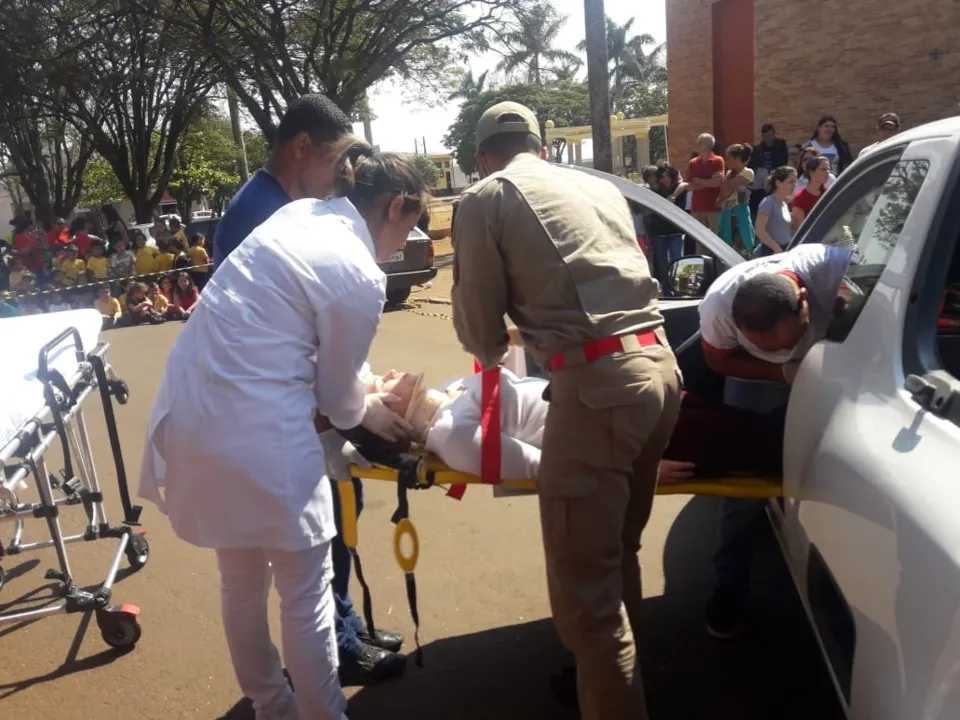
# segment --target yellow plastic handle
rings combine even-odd
[[[394,536],[394,551],[396,560],[401,569],[406,573],[410,573],[414,572],[419,556],[419,542],[417,533],[415,527],[409,519],[401,519],[396,526]],[[401,544],[404,536],[409,536],[411,541],[412,547],[409,555],[404,555],[402,551]]]
[[[338,481],[341,516],[341,532],[344,544],[350,548],[356,548],[358,544],[358,533],[357,508],[355,490],[352,480]]]

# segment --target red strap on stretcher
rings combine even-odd
[[[500,473],[501,457],[500,367],[499,366],[484,371],[476,361],[474,362],[475,373],[482,373],[481,382],[481,418],[480,422],[481,438],[481,481],[485,484],[497,485],[501,483]],[[450,485],[447,495],[458,500],[462,499],[466,489],[466,484]]]

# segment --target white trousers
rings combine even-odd
[[[270,549],[216,550],[221,578],[221,606],[223,623],[238,683],[245,696],[252,700],[257,720],[347,720],[345,713],[347,703],[337,676],[338,658],[334,623],[335,607],[332,587],[333,569],[329,542],[303,551],[291,552]],[[266,605],[272,579],[275,583],[281,600],[281,630],[284,660],[296,691],[294,697],[283,674],[279,654],[270,637]]]

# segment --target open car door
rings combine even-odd
[[[703,396],[723,398],[725,379],[706,365],[700,341],[699,320],[699,305],[710,283],[702,283],[685,289],[679,297],[661,297],[659,304],[668,338],[684,377],[685,390]],[[681,230],[687,237],[691,238],[713,258],[715,276],[746,260],[718,236],[675,205],[646,187],[623,178],[590,168],[570,167],[571,171],[585,172],[613,183],[627,200],[639,206],[646,215],[657,214]],[[743,498],[774,498],[782,495],[782,478],[761,477],[741,474],[732,474],[718,477],[703,478],[673,485],[662,485],[657,489],[658,494],[687,494]]]

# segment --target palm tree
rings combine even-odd
[[[627,20],[623,25],[619,25],[606,16],[606,36],[607,52],[613,89],[612,107],[615,112],[621,110],[626,92],[631,84],[641,81],[649,83],[656,82],[655,71],[662,67],[665,83],[665,68],[662,61],[664,44],[657,45],[649,54],[645,54],[643,47],[657,43],[648,32],[630,37],[634,18]],[[587,41],[583,41],[577,45],[579,50],[585,50]]]
[[[579,58],[567,51],[556,49],[554,45],[567,17],[560,15],[550,4],[542,4],[518,16],[519,25],[503,35],[502,42],[504,47],[503,58],[496,68],[508,74],[522,68],[526,71],[527,82],[542,85],[544,72],[553,63],[568,62],[579,62]]]
[[[462,76],[459,86],[448,96],[448,100],[455,100],[460,99],[469,101],[479,96],[484,92],[488,75],[488,71],[483,72],[479,77],[474,78],[472,70],[468,70],[466,74]]]
[[[559,83],[575,80],[576,74],[580,69],[583,63],[578,58],[565,60],[559,63],[552,71],[555,80]]]
[[[629,41],[625,59],[624,74],[628,83],[640,82],[649,85],[665,84],[667,80],[667,75],[665,59],[666,47],[664,43],[657,44],[654,38],[648,34],[642,34]],[[654,46],[649,52],[645,52],[644,47],[650,45]]]

